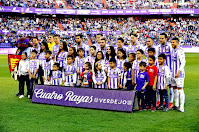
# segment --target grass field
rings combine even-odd
[[[39,132],[72,131],[125,131],[148,131],[146,132],[155,131],[162,131],[187,132],[192,131],[199,132],[199,58],[199,54],[186,54],[186,61],[187,61],[185,69],[186,73],[185,84],[185,94],[186,98],[185,105],[185,113],[181,113],[176,111],[170,111],[165,113],[161,111],[157,111],[153,113],[151,111],[147,111],[132,113],[115,112],[109,111],[89,109],[66,107],[50,105],[40,104],[32,104],[31,101],[26,98],[20,99],[14,95],[18,92],[18,82],[13,80],[10,76],[7,59],[7,55],[0,55],[0,132],[13,132],[17,131],[21,132]]]

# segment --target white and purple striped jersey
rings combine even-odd
[[[55,44],[54,46],[53,44],[52,51],[52,57],[55,57],[59,51],[60,47],[60,44]]]
[[[38,70],[39,68],[39,60],[35,59],[37,60],[32,60],[32,58],[29,62],[28,69],[29,69],[31,74],[34,75],[37,68]],[[36,74],[35,78],[37,79],[38,78],[38,74]]]
[[[39,64],[41,67],[43,63],[46,59],[45,56],[45,52],[41,52],[43,53],[40,53],[38,58],[39,62]]]
[[[124,46],[122,48],[125,52],[128,57],[128,47]],[[118,50],[121,49],[117,47],[119,46],[114,47],[115,49],[115,53],[118,54]]]
[[[34,49],[35,50],[37,51],[37,59],[38,59],[40,52],[41,47],[38,43],[38,45],[37,49],[34,45],[31,49],[31,53]]]
[[[118,59],[116,61],[117,68],[119,68],[122,74],[123,70],[124,72],[123,68],[123,64],[126,62],[128,62],[127,59],[122,60]]]
[[[166,56],[166,64],[169,68],[171,73],[172,71],[172,56],[171,58],[172,52],[172,47],[170,43],[166,43],[165,45],[160,44],[158,47],[158,55],[163,54],[167,55]]]
[[[93,74],[94,89],[95,88],[106,88],[106,83],[105,85],[106,78],[106,74],[102,69],[101,71],[97,71],[96,75],[94,71]],[[103,82],[103,84],[99,85],[96,84],[101,82]]]
[[[143,51],[143,46],[139,44],[140,45],[129,45],[128,48],[128,54],[131,53],[136,53],[138,51],[136,50],[142,49]]]
[[[100,44],[96,43],[92,45],[96,47],[96,52],[97,52],[101,50],[101,48]]]
[[[61,71],[57,70],[59,71],[51,71],[50,76],[49,74],[50,78],[50,81],[51,85],[55,85],[58,86],[62,85],[62,75]]]
[[[70,86],[74,84],[72,83],[76,83],[77,74],[75,65],[73,63],[72,65],[64,64],[62,75],[63,79],[65,82],[66,86]]]
[[[143,50],[146,58],[148,58],[149,57],[148,52],[149,47],[148,46],[144,46]],[[155,58],[158,58],[158,50],[157,46],[153,45],[154,46],[150,47],[155,49],[155,56],[154,54]]]
[[[142,58],[142,60],[140,61],[136,60],[138,59],[134,60],[132,67],[132,70],[134,70],[134,81],[136,84],[136,78],[138,78],[138,74],[140,70],[139,71],[139,66],[140,62],[143,62],[141,61],[146,62],[146,60]]]
[[[106,66],[105,60],[101,59],[102,60],[96,62],[99,62],[101,64],[102,68],[102,70],[105,70]],[[92,67],[92,70],[94,70],[94,64]],[[95,62],[94,61],[94,63],[95,63]]]
[[[102,51],[105,58],[106,55],[107,47],[104,49],[100,49],[100,51]]]
[[[179,78],[183,78],[185,77],[185,73],[184,68],[186,62],[185,57],[185,55],[183,49],[181,47],[177,47],[177,48],[173,50],[172,55],[172,61],[173,63],[172,68],[173,70],[172,75],[173,79],[179,70],[181,71],[179,77]]]
[[[109,78],[109,84],[108,85],[110,89],[118,89],[119,85],[119,77],[121,76],[121,72],[120,72],[119,68],[115,67],[114,69],[109,68],[108,71],[108,75],[107,75]]]
[[[64,64],[63,64],[66,58],[67,58],[68,52],[66,51],[62,51],[64,52],[60,52],[58,56],[56,56],[56,61],[55,62],[59,63],[59,66],[62,67],[63,67]]]
[[[80,72],[81,73],[77,75],[77,79],[81,79],[80,75],[83,71],[84,63],[84,59],[86,58],[79,58],[79,57],[78,55],[75,59],[75,64],[76,70],[79,70]]]
[[[122,75],[121,76],[121,83],[122,87],[125,86],[126,88],[127,81],[131,81],[132,77],[132,69],[128,69],[127,71],[123,71]]]
[[[84,62],[87,63],[85,62],[90,62],[92,66],[93,64],[94,66],[95,58],[97,57],[93,56],[87,56]]]
[[[42,66],[42,68],[44,73],[44,77],[47,81],[47,77],[49,76],[51,70],[53,70],[53,66],[54,62],[51,58],[50,60],[46,61],[48,60],[44,60]]]
[[[85,57],[89,56],[90,52],[90,47],[87,45],[82,43],[83,44],[81,46],[77,46],[79,45],[72,46],[76,48],[77,51],[79,48],[83,48],[85,52],[84,53],[84,57]]]
[[[168,66],[166,65],[162,65],[164,66],[159,66],[158,71],[157,87],[159,89],[163,89],[161,90],[165,89],[165,86],[169,85],[170,72]]]

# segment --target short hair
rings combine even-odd
[[[139,65],[139,66],[143,66],[146,67],[146,62],[141,61]]]
[[[116,63],[116,59],[114,58],[112,58],[108,61],[111,62]]]
[[[136,37],[137,37],[139,36],[135,33],[131,33],[130,36],[132,36],[132,35]]]
[[[58,67],[59,67],[59,63],[54,63],[53,65],[57,66]]]
[[[72,58],[73,61],[73,56],[72,55],[68,55],[67,58]]]
[[[175,37],[171,40],[173,40],[178,41],[179,43],[179,38]]]
[[[54,37],[59,37],[60,39],[60,35],[56,34],[55,33]]]
[[[21,53],[26,55],[27,58],[27,52],[23,52]]]
[[[155,56],[149,56],[149,58],[151,58],[154,62],[155,60]]]
[[[136,50],[138,51],[142,54],[144,54],[144,51],[141,49]]]
[[[100,39],[103,40],[106,42],[106,39],[104,38]]]
[[[82,48],[80,48],[76,51],[78,52],[81,51],[85,52],[86,51]]]
[[[102,33],[98,33],[96,36],[98,35],[103,36],[103,34]]]
[[[161,57],[164,59],[166,59],[166,55],[164,54],[160,54],[158,57],[158,58]]]
[[[155,53],[155,48],[150,48],[149,47],[148,52],[151,51],[151,52]]]
[[[136,56],[136,54],[132,52],[131,54],[130,52],[128,56],[131,55],[135,58]]]
[[[89,47],[92,48],[95,50],[96,50],[96,46],[92,45],[92,46]]]
[[[126,62],[122,65],[128,69],[130,69],[132,66],[130,62]]]
[[[167,34],[166,33],[162,33],[159,35],[164,35],[165,37],[166,38],[167,38]]]
[[[38,37],[34,37],[31,39],[37,39],[38,41]]]
[[[91,63],[89,62],[87,62],[84,64],[88,65],[89,69],[93,68],[91,67]]]
[[[151,39],[153,41],[155,40],[151,37],[147,37],[148,40],[148,38]]]
[[[33,49],[32,54],[33,52],[37,54],[38,53],[35,49],[34,51]]]
[[[81,34],[77,34],[76,37],[79,36],[81,37],[79,38],[83,38],[83,35]]]
[[[48,36],[53,36],[53,34],[49,34]]]
[[[46,50],[45,52],[46,54],[50,54],[51,56],[52,52],[50,50]]]
[[[124,42],[124,39],[120,37],[120,38],[117,39],[120,40],[122,42]]]

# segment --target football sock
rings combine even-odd
[[[185,97],[184,91],[185,90],[182,89],[178,90],[180,95],[180,109],[184,109]]]
[[[179,107],[179,93],[178,89],[174,89],[174,92],[175,104],[176,107]]]
[[[173,102],[174,95],[173,88],[170,88],[170,103],[174,103]]]

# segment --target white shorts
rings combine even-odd
[[[171,79],[172,81],[172,85],[173,87],[182,88],[184,87],[184,78],[173,78]]]

